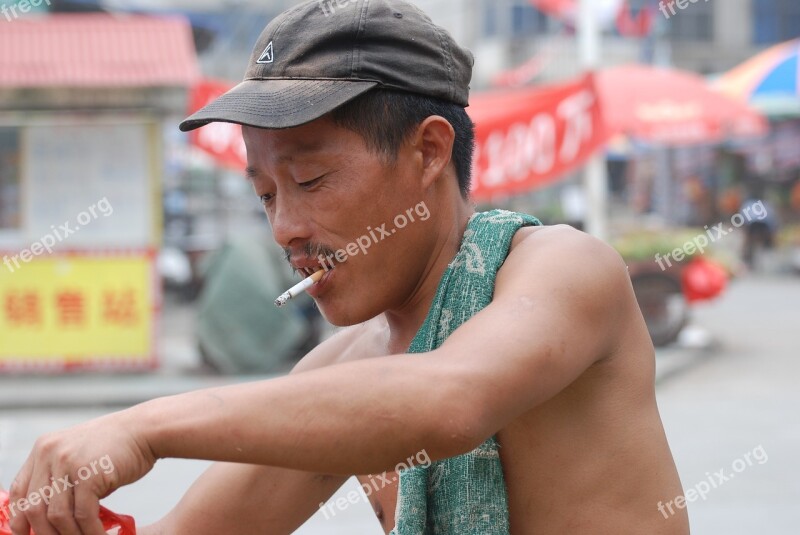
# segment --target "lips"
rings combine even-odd
[[[327,287],[331,284],[331,280],[336,276],[336,269],[329,269],[322,277],[320,281],[310,287],[307,291],[308,295],[315,299],[319,299],[325,291]]]
[[[315,262],[307,262],[300,261],[296,262],[291,262],[293,269],[303,276],[308,277],[321,270],[329,271],[335,268],[336,264],[334,264],[323,266],[322,264]]]
[[[304,268],[296,268],[298,272],[302,273],[306,276],[310,276],[317,272],[320,269],[316,269],[311,267],[308,267]]]

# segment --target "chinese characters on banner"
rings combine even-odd
[[[129,365],[148,365],[154,357],[153,339],[154,319],[157,302],[152,255],[143,253],[139,255],[112,257],[86,255],[47,257],[35,260],[13,273],[0,270],[0,364],[19,362],[55,363],[68,366],[83,366],[99,362],[105,365],[119,361]]]
[[[526,192],[548,184],[578,168],[607,142],[608,137],[593,77],[589,75],[577,81],[544,89],[531,88],[499,93],[492,93],[475,96],[468,111],[476,125],[476,151],[474,163],[472,197],[478,200],[489,198],[494,195],[509,195]]]

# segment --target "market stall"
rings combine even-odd
[[[155,272],[155,257],[161,234],[161,206],[162,132],[164,115],[184,108],[187,88],[198,70],[189,25],[180,18],[114,17],[103,15],[57,15],[14,21],[0,33],[0,235],[0,369],[133,368],[151,367],[157,362],[154,345],[160,299],[159,285]]]

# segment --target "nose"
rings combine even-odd
[[[291,248],[298,243],[302,245],[310,239],[311,235],[310,222],[306,211],[297,203],[283,195],[276,197],[273,210],[269,217],[272,229],[273,237],[278,245],[285,249]]]

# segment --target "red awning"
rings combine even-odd
[[[199,71],[190,25],[185,19],[178,17],[125,16],[119,17],[102,14],[60,14],[49,16],[22,18],[10,23],[3,23],[0,32],[0,87],[26,88],[45,87],[158,87],[189,86],[199,77]]]
[[[690,72],[639,65],[629,65],[603,70],[597,74],[597,85],[608,126],[614,133],[624,134],[648,141],[673,145],[704,143],[714,143],[732,137],[760,136],[768,132],[768,123],[763,115],[746,105],[715,92],[708,86],[703,78]]]

